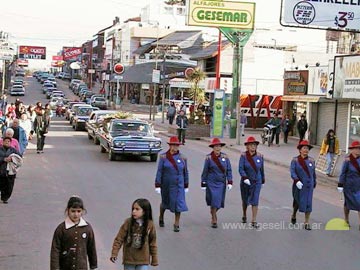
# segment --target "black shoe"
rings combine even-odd
[[[214,228],[218,228],[218,227],[217,223],[212,223],[211,227]]]
[[[258,222],[251,222],[251,227],[255,229],[258,229],[259,227],[260,226],[256,223]]]
[[[159,219],[159,227],[164,227],[165,225],[163,220],[161,219]]]
[[[180,232],[180,228],[179,225],[174,225],[173,227],[173,231],[176,232]]]
[[[246,217],[242,217],[242,223],[247,223],[247,218]]]
[[[293,218],[292,216],[291,220],[291,224],[294,224],[292,225],[296,224],[296,220],[297,222],[296,218]]]
[[[40,154],[40,152],[41,151],[37,150],[37,154]]]
[[[8,204],[8,201],[6,200],[3,201],[4,204]]]
[[[312,230],[310,224],[306,223],[304,226],[304,229],[309,231]]]

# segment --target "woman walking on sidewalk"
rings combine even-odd
[[[34,132],[36,133],[37,137],[37,154],[45,152],[43,151],[45,143],[45,134],[47,134],[48,133],[49,121],[48,117],[46,116],[44,108],[40,110],[37,110],[37,115],[34,122]]]
[[[160,155],[155,183],[155,191],[159,194],[161,194],[160,215],[159,220],[159,226],[164,228],[164,214],[167,209],[174,213],[175,213],[174,232],[179,232],[180,230],[179,224],[181,212],[189,211],[188,210],[185,199],[185,195],[188,191],[189,179],[187,164],[187,160],[179,151],[179,147],[180,143],[177,137],[174,136],[169,138],[169,149],[167,152]]]
[[[359,221],[359,231],[360,229],[360,141],[354,141],[349,148],[351,153],[346,157],[342,167],[341,173],[339,178],[338,189],[339,192],[344,192],[345,201],[344,204],[344,212],[345,220],[349,225],[349,216],[350,210],[358,211]]]
[[[298,144],[297,148],[300,154],[292,159],[291,164],[290,171],[293,182],[292,188],[293,200],[293,211],[291,219],[291,223],[294,224],[296,223],[296,217],[297,211],[305,213],[305,224],[304,228],[307,230],[311,230],[311,227],[309,223],[309,220],[312,209],[313,190],[315,189],[316,185],[315,160],[307,155],[312,147],[307,140],[303,140]]]
[[[225,143],[221,142],[218,138],[213,138],[209,147],[213,148],[213,151],[209,154],[206,157],[201,178],[201,187],[206,193],[206,202],[209,207],[210,205],[211,220],[212,228],[217,228],[217,212],[220,208],[224,208],[226,189],[231,191],[233,182],[232,179],[232,173],[231,164],[229,158],[221,150]]]
[[[260,192],[263,184],[265,183],[264,164],[264,160],[262,154],[257,152],[257,147],[259,143],[254,137],[251,136],[247,138],[245,144],[247,151],[241,154],[239,162],[239,172],[241,177],[240,188],[241,192],[243,213],[242,222],[245,223],[247,222],[247,209],[248,205],[252,205],[252,215],[251,226],[254,228],[258,228],[257,219],[258,208]]]
[[[333,129],[329,129],[325,138],[323,139],[320,151],[320,155],[325,155],[326,153],[326,162],[327,160],[326,167],[326,172],[327,176],[331,176],[332,163],[335,156],[340,154],[339,143],[339,141],[335,135],[335,131]]]

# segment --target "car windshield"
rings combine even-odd
[[[78,113],[79,116],[89,116],[93,110],[93,108],[79,108]]]
[[[132,132],[137,131],[135,132],[147,133],[149,132],[149,128],[148,124],[140,123],[134,123],[128,122],[130,123],[122,122],[115,122],[113,125],[113,131],[119,131]]]
[[[95,102],[105,102],[106,101],[105,98],[95,98]]]

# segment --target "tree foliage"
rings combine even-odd
[[[170,0],[163,2],[168,5],[180,5],[185,6],[186,4],[186,0]]]

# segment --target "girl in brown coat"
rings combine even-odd
[[[54,233],[51,249],[51,253],[50,270],[88,270],[87,260],[89,261],[90,269],[97,269],[97,258],[94,233],[90,224],[85,221],[82,216],[86,211],[82,199],[76,196],[72,196],[68,202],[66,210],[67,218],[57,228]]]
[[[158,265],[156,234],[155,227],[152,220],[152,211],[150,202],[145,199],[136,199],[132,205],[132,216],[125,220],[124,224],[121,227],[114,241],[110,259],[115,264],[120,249],[123,245],[123,258],[124,270],[148,270],[150,263],[153,267]]]

